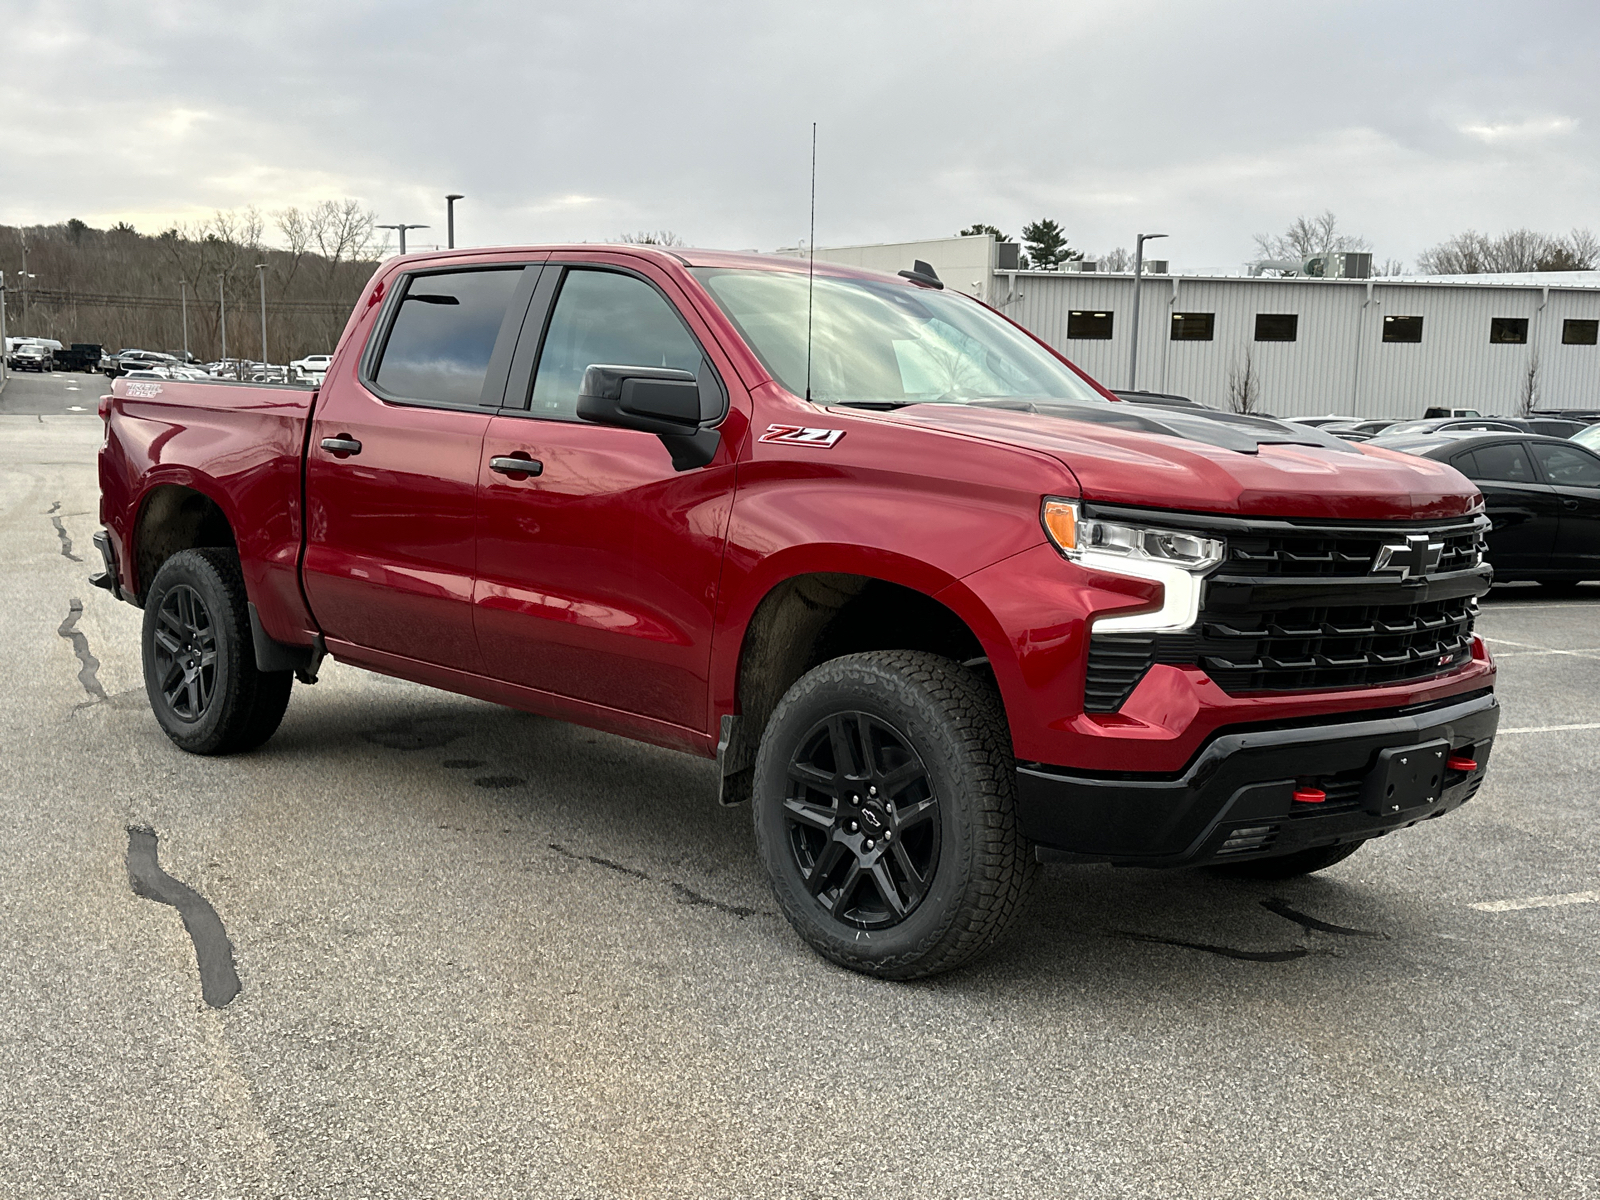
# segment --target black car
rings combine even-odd
[[[1488,557],[1497,581],[1532,580],[1555,586],[1600,579],[1600,454],[1561,438],[1526,434],[1481,433],[1425,436],[1391,448],[1449,463],[1479,486],[1493,525],[1488,535]]]

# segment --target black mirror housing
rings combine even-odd
[[[718,431],[700,427],[710,408],[720,415],[721,395],[707,396],[702,382],[690,371],[660,367],[596,364],[587,367],[578,395],[577,414],[580,419],[614,427],[632,429],[657,435],[671,454],[675,471],[708,465],[721,441]]]

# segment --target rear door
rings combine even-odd
[[[1551,565],[1552,569],[1573,571],[1587,578],[1600,579],[1600,458],[1585,448],[1567,443],[1533,443],[1531,447],[1535,460],[1560,500],[1561,514]]]
[[[1480,487],[1492,525],[1487,537],[1488,557],[1497,572],[1508,577],[1549,570],[1549,557],[1554,547],[1561,514],[1560,502],[1552,488],[1540,479],[1524,441],[1509,440],[1501,442],[1475,445],[1470,452],[1470,464],[1456,460],[1469,458],[1466,453],[1450,459]]]
[[[393,281],[384,313],[358,365],[346,362],[323,384],[306,453],[307,541],[304,566],[304,588],[320,626],[335,649],[360,662],[363,649],[473,672],[481,669],[472,617],[479,456],[486,430],[502,399],[510,360],[541,266],[522,262],[500,262],[410,273]]]
[[[655,435],[581,422],[575,412],[583,372],[592,364],[664,366],[692,371],[727,397],[727,381],[737,378],[709,337],[680,312],[671,278],[647,266],[597,255],[582,261],[550,262],[530,313],[502,414],[492,419],[482,449],[476,626],[486,672],[504,681],[699,732],[706,726],[709,655],[715,599],[734,481],[733,448],[724,441],[711,465],[676,472],[667,449]],[[531,471],[507,470],[507,459],[527,460]]]

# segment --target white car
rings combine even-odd
[[[295,372],[302,375],[324,375],[330,365],[332,356],[328,354],[307,355],[299,360],[290,361],[289,367]]]

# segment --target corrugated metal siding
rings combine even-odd
[[[1228,407],[1230,368],[1242,370],[1247,354],[1259,380],[1260,408],[1285,416],[1346,413],[1362,416],[1416,416],[1434,404],[1505,414],[1517,412],[1530,362],[1537,356],[1537,404],[1542,407],[1600,407],[1600,347],[1561,345],[1565,318],[1600,319],[1600,289],[1552,289],[1541,313],[1545,292],[1538,286],[1453,285],[1339,281],[1147,276],[1142,286],[1138,384],[1143,389],[1179,393],[1218,407]],[[1107,386],[1127,387],[1132,281],[1129,276],[1017,273],[997,273],[991,295],[997,306],[1050,343]],[[1068,314],[1075,309],[1115,313],[1110,340],[1068,340]],[[1299,318],[1295,343],[1254,342],[1255,316],[1260,313],[1296,313]],[[1173,312],[1214,312],[1214,341],[1170,341]],[[1423,316],[1423,341],[1418,344],[1382,342],[1384,315]],[[1530,324],[1528,345],[1490,344],[1489,331],[1494,317],[1526,317]]]

